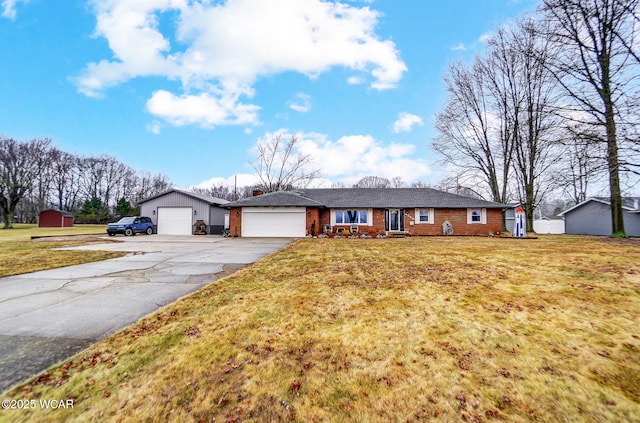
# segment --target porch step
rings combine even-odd
[[[404,238],[408,235],[404,232],[389,232],[388,236],[394,238]]]

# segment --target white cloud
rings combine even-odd
[[[402,132],[410,132],[414,125],[424,125],[422,118],[416,115],[405,112],[399,114],[398,120],[395,121],[393,125],[393,130],[396,134]]]
[[[480,36],[478,40],[480,43],[485,44],[491,40],[492,37],[493,39],[493,34],[491,33],[485,33]]]
[[[1,16],[13,20],[16,18],[16,5],[21,2],[24,3],[28,3],[30,0],[3,0],[1,4],[2,12]]]
[[[298,143],[298,151],[304,154],[309,154],[313,159],[312,167],[319,169],[322,176],[328,180],[336,182],[342,182],[348,185],[353,184],[365,176],[375,175],[391,179],[397,176],[408,182],[420,180],[432,172],[425,160],[412,157],[416,150],[416,146],[412,144],[391,143],[387,145],[369,135],[356,135],[344,136],[335,141],[330,140],[326,135],[314,133],[297,133]],[[292,135],[285,130],[281,130],[274,133],[267,133],[257,142],[263,142],[270,139],[278,132],[287,138]]]
[[[494,37],[494,33],[489,32],[480,35],[477,39],[467,44],[468,43],[461,42],[454,46],[450,48],[451,51],[462,52],[474,51],[478,51],[485,48],[487,43]]]
[[[161,123],[157,121],[154,121],[148,125],[147,126],[147,130],[152,133],[156,135],[159,135],[161,132],[161,127],[162,127]]]
[[[176,126],[196,124],[204,128],[211,128],[218,125],[234,124],[241,125],[253,123],[257,123],[257,113],[260,107],[253,105],[247,105],[238,102],[237,96],[224,96],[220,98],[206,92],[195,95],[184,94],[177,96],[165,90],[160,90],[153,93],[152,97],[146,103],[147,110],[152,114],[159,117]]]
[[[368,135],[358,135],[344,136],[335,141],[330,140],[326,135],[315,133],[289,133],[285,128],[275,132],[268,132],[259,138],[249,152],[253,155],[257,154],[257,145],[268,141],[278,134],[287,139],[294,134],[298,139],[297,149],[294,154],[300,153],[309,154],[312,158],[311,168],[320,170],[321,177],[313,183],[310,187],[330,187],[334,183],[339,182],[350,187],[364,177],[373,175],[391,179],[399,175],[407,183],[424,180],[426,176],[433,172],[425,160],[413,157],[417,147],[412,144],[406,144],[396,143],[386,144]],[[229,186],[234,186],[234,176],[229,177],[215,177],[202,182],[195,186],[205,188],[222,184]],[[237,174],[237,181],[238,187],[256,184],[259,180],[255,174]],[[248,161],[253,162],[255,157]]]
[[[238,188],[255,185],[259,183],[259,178],[254,174],[238,174],[228,177],[213,177],[204,181],[203,181],[193,187],[198,188],[207,189],[212,187],[216,187],[221,185],[229,187],[233,187],[237,184]]]
[[[311,108],[311,97],[307,94],[301,92],[297,94],[294,98],[287,103],[290,108],[301,113],[307,113]]]
[[[199,99],[214,108],[205,114],[195,110],[157,114],[173,124],[197,123],[202,125],[238,123],[242,121],[236,112],[240,108],[244,117],[251,117],[257,121],[258,106],[238,103],[241,96],[251,97],[253,84],[261,77],[287,72],[301,73],[313,78],[334,67],[343,67],[371,77],[370,87],[381,90],[394,87],[407,69],[392,41],[380,39],[374,31],[380,14],[372,9],[333,1],[311,0],[228,0],[224,3],[205,0],[93,0],[97,22],[94,36],[106,38],[113,53],[113,58],[90,63],[75,80],[79,91],[88,96],[101,97],[108,88],[138,77],[157,76],[181,82],[183,93],[169,93],[174,99]],[[172,25],[160,25],[160,20],[175,15]],[[161,33],[161,28],[175,28],[175,34]],[[237,104],[218,104],[232,98]],[[224,118],[223,109],[232,119]],[[156,108],[147,108],[155,114]],[[347,82],[353,83],[353,75]]]

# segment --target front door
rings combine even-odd
[[[403,213],[401,209],[390,209],[386,211],[386,231],[404,231],[404,226]]]

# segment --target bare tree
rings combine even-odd
[[[427,183],[423,181],[415,181],[417,182],[412,182],[411,185],[412,188],[431,188],[431,184]]]
[[[62,151],[56,148],[51,148],[51,162],[52,202],[61,210],[72,211],[76,208],[80,191],[80,186],[79,181],[80,177],[77,157],[72,154]]]
[[[531,20],[522,20],[511,26],[500,29],[491,39],[485,56],[477,58],[471,67],[460,64],[453,65],[445,78],[449,95],[446,105],[436,118],[437,137],[432,144],[434,149],[444,157],[444,162],[454,167],[455,179],[445,184],[453,192],[461,192],[465,188],[465,195],[485,197],[497,202],[505,203],[516,193],[526,212],[528,230],[533,232],[533,218],[535,209],[546,192],[552,187],[551,168],[556,162],[559,155],[554,132],[557,125],[554,103],[557,95],[556,81],[543,61],[549,54],[549,42],[539,36],[538,23]]]
[[[18,222],[29,223],[36,223],[40,211],[44,210],[50,204],[49,199],[51,191],[52,181],[52,149],[48,147],[42,150],[41,154],[32,156],[31,161],[36,168],[35,179],[31,188],[23,197],[17,205],[14,213],[14,217]]]
[[[640,77],[637,39],[640,28],[637,12],[640,0],[544,0],[542,10],[550,23],[549,28],[544,35],[559,47],[553,59],[547,62],[566,94],[571,111],[575,110],[589,115],[590,119],[581,123],[588,133],[599,133],[598,128],[602,129],[603,138],[597,140],[605,146],[612,214],[612,231],[614,236],[625,236],[620,182],[622,166],[629,170],[637,171],[640,167],[637,157],[639,140],[635,137],[625,137],[625,134],[634,134],[639,105],[637,99],[640,94],[638,83]]]
[[[199,188],[195,187],[189,190],[198,194],[206,195],[231,201],[235,200],[234,199],[234,192],[233,188],[227,185],[223,184],[219,184],[206,188]]]
[[[606,173],[606,167],[601,159],[605,155],[601,152],[603,145],[592,140],[600,138],[595,134],[590,135],[584,131],[580,125],[573,125],[569,124],[562,127],[564,134],[558,142],[563,149],[563,154],[559,161],[559,167],[554,176],[556,186],[560,188],[566,197],[570,198],[574,205],[586,200],[589,189],[593,182],[600,180]]]
[[[289,190],[298,187],[306,187],[312,181],[320,176],[319,170],[315,170],[309,169],[312,163],[312,157],[297,150],[298,139],[293,135],[286,141],[282,134],[278,134],[269,141],[258,144],[258,160],[252,164],[260,180],[259,188],[265,192],[269,192]]]
[[[104,154],[96,157],[87,157],[79,160],[82,171],[83,192],[86,198],[100,198],[105,206],[114,206],[116,201],[123,193],[126,178],[131,176],[134,172],[130,167],[124,164],[114,157],[109,155]]]
[[[457,169],[457,174],[470,174],[484,185],[492,201],[506,203],[508,195],[508,178],[511,168],[513,145],[513,138],[510,132],[500,130],[511,126],[502,123],[501,117],[493,111],[495,103],[500,101],[494,96],[495,81],[491,81],[486,64],[479,57],[471,67],[459,63],[451,66],[445,78],[449,95],[443,110],[437,114],[435,126],[438,133],[432,144],[432,148],[444,157],[443,161]]]
[[[40,157],[32,157],[38,167],[37,172],[37,179],[34,185],[34,195],[36,206],[36,213],[38,213],[46,208],[51,190],[53,173],[53,149],[47,146]]]
[[[366,176],[362,178],[354,185],[353,184],[353,188],[387,188],[391,187],[391,182],[387,179],[382,177],[374,176]]]
[[[12,227],[14,215],[23,221],[35,221],[38,212],[47,207],[55,206],[62,210],[78,213],[82,204],[97,198],[105,207],[114,208],[117,200],[124,199],[132,203],[167,190],[172,185],[168,177],[161,174],[153,175],[147,172],[140,174],[113,156],[103,155],[96,157],[79,157],[50,146],[50,139],[36,139],[26,142],[21,142],[8,138],[0,138],[0,210],[5,227]]]
[[[135,195],[138,178],[136,171],[130,167],[124,164],[122,176],[121,175],[114,191],[114,197],[121,201],[122,198],[126,199],[129,203],[133,204],[136,202]]]
[[[34,139],[23,143],[10,138],[0,138],[0,209],[5,229],[13,228],[13,218],[16,207],[22,198],[33,189],[34,185],[37,181],[39,168],[39,162],[36,158],[44,157],[50,144],[50,139]]]
[[[97,157],[82,157],[77,160],[81,171],[82,196],[87,199],[96,198],[102,199],[102,186],[104,170],[104,165],[102,160]]]
[[[513,167],[517,182],[518,199],[526,212],[527,231],[533,232],[533,221],[535,210],[544,196],[552,187],[552,175],[551,168],[556,164],[561,152],[556,145],[558,118],[554,112],[557,93],[557,83],[545,63],[551,53],[548,40],[539,36],[538,26],[542,24],[531,20],[523,20],[508,28],[501,28],[489,43],[490,54],[487,63],[493,70],[487,70],[494,80],[504,81],[500,86],[498,98],[504,98],[505,107],[501,112],[509,126],[513,137]]]
[[[437,189],[442,191],[474,198],[485,199],[485,196],[471,187],[477,187],[479,182],[477,176],[471,175],[461,174],[457,175],[446,177],[437,182],[434,186]]]
[[[102,195],[105,205],[110,206],[115,206],[115,202],[124,195],[124,185],[128,177],[129,177],[135,173],[130,167],[123,163],[113,156],[104,155],[99,157],[103,165],[103,176],[102,187],[103,191]]]
[[[401,176],[395,176],[397,177],[393,177],[391,181],[391,185],[395,188],[401,188],[405,186],[407,186],[406,185]]]
[[[166,175],[158,174],[154,175],[149,172],[142,172],[138,177],[132,200],[132,202],[137,202],[168,190],[173,186],[170,180]]]

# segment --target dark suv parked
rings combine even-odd
[[[149,235],[153,234],[153,224],[150,218],[146,217],[135,216],[133,217],[124,217],[115,223],[109,223],[106,230],[109,236],[113,236],[119,233],[123,234],[126,236],[132,236],[138,233],[145,233]]]

